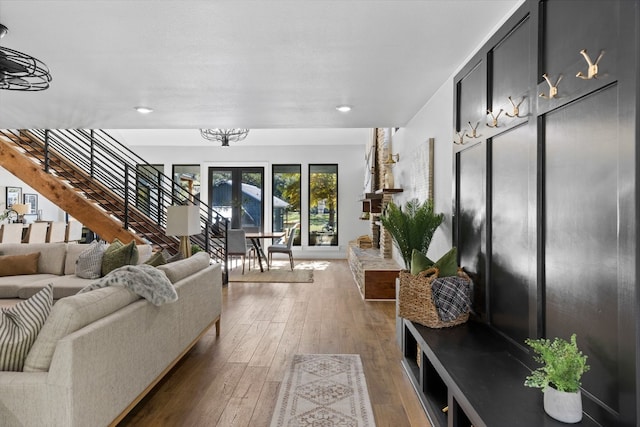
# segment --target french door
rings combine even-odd
[[[210,204],[212,208],[226,217],[230,222],[230,228],[241,228],[249,232],[263,231],[264,205],[263,191],[264,187],[264,168],[260,167],[210,167],[208,172]]]

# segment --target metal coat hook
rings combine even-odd
[[[563,78],[562,74],[560,75],[559,76],[555,84],[556,85],[552,84],[547,74],[546,73],[541,76],[546,80],[546,81],[549,86],[549,95],[547,96],[546,94],[542,93],[539,94],[540,97],[549,99],[556,98],[558,93],[558,89],[557,87],[562,79]]]
[[[487,126],[492,128],[496,128],[499,127],[498,123],[498,119],[501,114],[503,111],[503,109],[500,109],[497,115],[494,116],[493,112],[492,111],[488,109],[487,112],[492,118],[492,124],[490,124],[486,123]]]
[[[461,132],[456,132],[456,136],[458,137],[458,141],[455,141],[454,139],[453,143],[457,145],[464,145],[464,140],[465,132],[463,131],[459,131]]]
[[[600,52],[600,53],[594,64],[589,56],[586,49],[582,49],[580,52],[585,59],[588,65],[587,75],[586,76],[581,72],[576,73],[576,77],[586,80],[597,78],[598,74],[598,63],[602,58],[604,54],[604,50]]]
[[[472,134],[470,135],[467,133],[465,136],[468,138],[479,138],[480,136],[481,135],[477,134],[477,127],[478,127],[480,122],[477,122],[475,127],[473,126],[472,125],[470,121],[468,123],[472,131]]]
[[[521,118],[523,117],[518,114],[520,113],[519,108],[522,103],[526,99],[523,96],[519,103],[516,104],[512,99],[510,95],[508,98],[513,107],[513,110],[511,114],[507,112],[508,113],[504,113],[509,117],[514,118]]]

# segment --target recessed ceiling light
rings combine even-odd
[[[348,105],[339,105],[336,107],[336,111],[337,110],[344,113],[348,112],[352,110],[352,107]]]
[[[154,111],[152,108],[142,106],[139,106],[135,107],[135,110],[142,114],[148,114]]]

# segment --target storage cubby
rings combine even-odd
[[[561,427],[566,425],[549,417],[543,410],[543,395],[540,390],[524,386],[524,380],[531,372],[518,358],[513,345],[489,326],[481,323],[471,322],[451,328],[433,329],[402,319],[403,360],[402,364],[433,427],[443,427],[530,426]],[[598,426],[591,418],[585,416],[577,426]]]

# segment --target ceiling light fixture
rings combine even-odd
[[[142,114],[148,114],[154,111],[152,108],[142,106],[138,106],[134,108],[136,111]]]
[[[350,112],[352,109],[352,107],[348,105],[338,105],[337,107],[336,105],[336,110],[343,113]]]
[[[38,91],[47,89],[52,79],[49,69],[42,61],[23,53],[4,47],[0,46],[0,89],[9,90],[32,91]],[[0,38],[4,37],[8,32],[8,28],[0,23]]]
[[[212,141],[221,142],[221,146],[229,146],[229,142],[238,142],[244,140],[247,136],[249,132],[249,129],[200,129],[201,135],[203,138]]]

